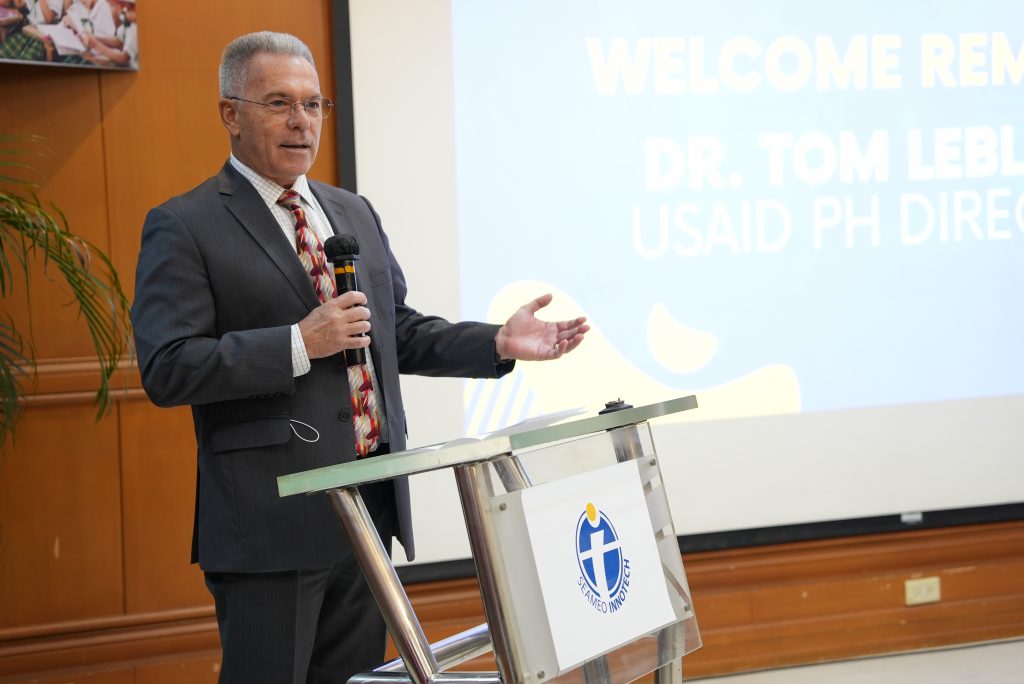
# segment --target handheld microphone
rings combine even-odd
[[[323,245],[326,260],[332,263],[335,275],[337,296],[349,291],[358,291],[358,285],[355,267],[355,263],[359,258],[359,246],[355,236],[345,234],[332,236],[325,241]],[[351,366],[366,363],[365,348],[345,349],[346,362]]]

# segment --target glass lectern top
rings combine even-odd
[[[602,414],[562,420],[553,424],[528,421],[482,438],[469,438],[301,472],[278,477],[279,496],[313,493],[341,487],[347,487],[469,463],[482,461],[548,443],[612,429],[695,408],[698,403],[693,395],[642,406],[623,409]]]

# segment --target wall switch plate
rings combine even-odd
[[[941,598],[941,586],[939,577],[923,577],[925,578],[909,579],[905,581],[905,606],[911,606],[939,602]]]

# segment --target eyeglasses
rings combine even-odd
[[[297,101],[290,98],[280,98],[267,102],[253,101],[229,95],[226,99],[244,102],[265,107],[272,115],[283,116],[290,116],[296,112],[298,107],[302,108],[310,119],[325,119],[329,117],[334,105],[330,99],[321,97],[315,97],[302,101]]]

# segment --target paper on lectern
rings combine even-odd
[[[489,433],[488,437],[493,437],[518,433],[550,426],[572,417],[585,413],[587,410],[581,407],[576,407],[529,418],[524,420]]]

